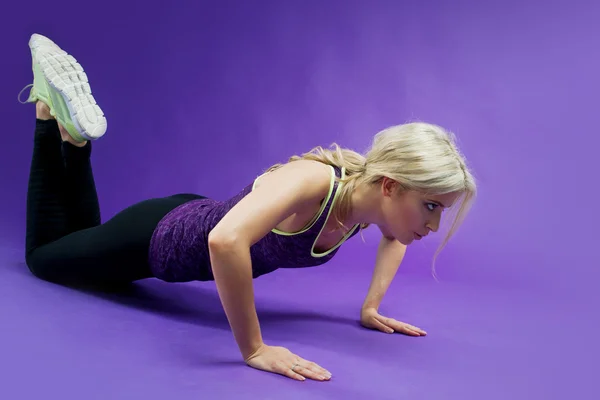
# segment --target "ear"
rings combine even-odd
[[[400,186],[398,182],[388,177],[383,177],[381,184],[382,189],[382,193],[384,197],[386,196],[391,197],[397,193]]]

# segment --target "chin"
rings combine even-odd
[[[385,237],[389,238],[393,238],[402,244],[406,246],[412,243],[415,239],[414,234],[412,233],[406,233],[401,236],[397,236],[392,234],[390,230],[381,225],[378,225],[379,228],[381,232]]]
[[[406,233],[406,234],[401,240],[399,239],[398,241],[405,245],[408,245],[413,243],[418,240],[420,240],[423,238],[415,236],[415,233],[411,232],[410,233]]]
[[[397,241],[406,246],[407,246],[414,242],[415,239],[411,237],[412,238],[408,238],[404,237],[405,238],[400,238],[396,239],[399,240]]]

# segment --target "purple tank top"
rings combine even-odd
[[[206,281],[214,279],[210,263],[208,244],[208,236],[210,232],[230,209],[253,190],[254,182],[245,187],[240,193],[225,201],[206,199],[191,200],[169,212],[159,223],[154,232],[150,243],[149,256],[150,267],[155,277],[170,282]],[[290,234],[272,230],[250,248],[253,278],[269,273],[279,268],[301,268],[318,266],[330,260],[337,252],[342,243],[359,232],[358,225],[354,226],[336,246],[323,253],[316,253],[313,247],[328,218],[338,192],[338,185],[333,176],[342,177],[344,170],[333,166],[330,190],[316,218],[306,227],[297,233]]]

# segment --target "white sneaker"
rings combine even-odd
[[[107,121],[103,112],[92,95],[87,76],[82,67],[73,56],[63,50],[47,37],[37,34],[33,34],[30,39],[29,44],[32,56],[32,67],[34,75],[34,83],[26,87],[32,87],[29,98],[23,103],[41,101],[48,105],[51,114],[69,133],[77,141],[96,140],[103,136],[107,129]]]

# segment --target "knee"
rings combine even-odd
[[[55,270],[50,259],[46,257],[40,252],[35,250],[27,253],[25,257],[26,264],[31,273],[36,277],[40,279],[48,281],[52,281],[55,277],[53,271]]]

